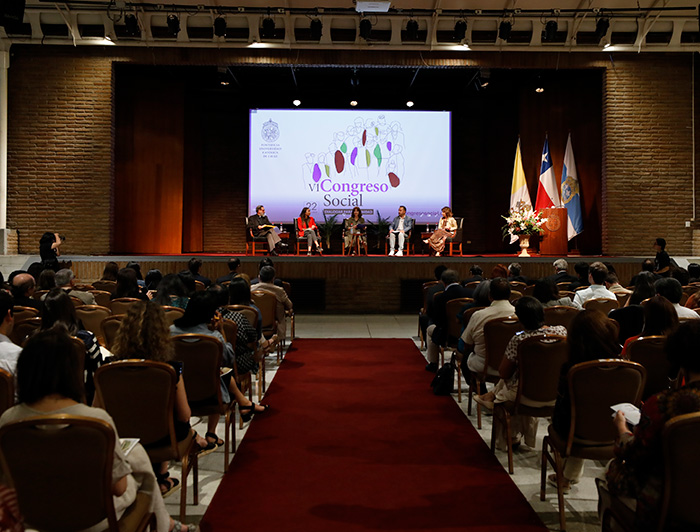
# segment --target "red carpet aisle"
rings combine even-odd
[[[295,340],[266,396],[271,410],[255,419],[201,523],[202,532],[333,531],[402,530],[546,531],[540,520],[451,398],[434,396],[428,385],[433,376],[423,370],[424,360],[411,340]]]

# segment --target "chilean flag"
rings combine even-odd
[[[543,149],[541,167],[538,188],[537,192],[535,210],[540,211],[543,209],[560,205],[559,188],[554,172],[548,145],[548,138],[546,137]]]

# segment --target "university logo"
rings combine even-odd
[[[569,175],[563,184],[562,182],[561,189],[562,200],[565,204],[569,203],[574,196],[579,193],[578,181],[574,179],[570,176]]]
[[[274,122],[271,119],[263,124],[261,134],[264,141],[269,142],[275,142],[279,137],[280,133],[278,124]]]

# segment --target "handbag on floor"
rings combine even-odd
[[[453,391],[454,387],[454,381],[455,367],[453,361],[450,361],[443,365],[437,372],[431,383],[432,388],[435,395],[444,396],[450,395]]]

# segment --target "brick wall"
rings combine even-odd
[[[231,50],[190,50],[45,47],[15,46],[9,72],[8,228],[20,230],[19,244],[21,253],[37,253],[39,235],[48,230],[64,232],[68,237],[63,253],[78,254],[109,253],[112,221],[113,150],[112,64],[115,60],[146,64],[227,64],[258,61],[299,64],[322,62],[325,54],[311,51],[291,51],[255,52]],[[690,254],[692,249],[691,231],[682,223],[692,217],[691,92],[691,54],[643,54],[615,55],[613,64],[606,55],[572,54],[471,54],[468,58],[436,54],[418,59],[409,54],[383,53],[357,55],[355,51],[332,54],[339,64],[365,62],[376,64],[440,64],[456,66],[475,65],[503,68],[604,68],[603,97],[602,224],[603,253],[650,255],[651,240],[656,236],[666,236],[672,254]],[[215,200],[203,215],[204,251],[242,251],[243,233],[236,228],[247,205],[247,191],[240,182],[231,188],[220,168],[204,169],[204,195]]]

